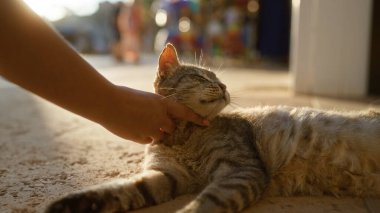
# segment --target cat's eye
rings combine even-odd
[[[190,75],[191,78],[196,79],[202,82],[209,82],[210,80],[202,76],[198,75]]]
[[[216,99],[206,100],[201,99],[199,102],[202,104],[207,104],[212,103],[216,101]]]

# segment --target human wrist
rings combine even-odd
[[[105,84],[104,88],[99,89],[101,90],[96,97],[96,100],[94,101],[94,105],[89,113],[90,113],[90,120],[92,120],[103,126],[105,126],[109,124],[112,118],[116,112],[115,113],[115,108],[117,105],[117,95],[119,88],[120,87],[116,85],[109,82]]]

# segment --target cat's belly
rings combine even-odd
[[[290,163],[283,167],[277,172],[272,177],[267,191],[267,195],[272,196],[310,195],[358,196],[380,196],[380,174],[372,173],[355,173],[351,172],[346,169],[335,166],[326,162],[326,159],[321,159],[318,161],[310,162],[296,156]]]

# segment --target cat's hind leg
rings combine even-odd
[[[48,207],[46,211],[48,213],[56,213],[63,212],[67,213],[82,212],[124,212],[165,202],[173,198],[177,192],[176,191],[176,179],[169,174],[158,171],[150,171],[146,171],[139,175],[135,176],[130,179],[114,181],[106,184],[102,184],[86,190],[71,194],[55,202]]]
[[[260,199],[267,185],[266,179],[264,174],[262,171],[256,170],[258,172],[248,171],[240,171],[225,177],[219,178],[214,180],[192,201],[182,209],[176,212],[179,213],[200,213],[211,212],[215,213],[224,212],[238,212],[249,206],[252,203]]]

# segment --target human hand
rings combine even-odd
[[[202,126],[208,125],[208,121],[195,114],[192,110],[181,104],[169,99],[165,99],[161,96],[156,94],[132,89],[127,87],[115,86],[113,94],[110,97],[110,101],[103,113],[103,121],[98,122],[110,131],[119,136],[142,144],[158,141],[163,138],[164,134],[173,132],[175,128],[172,118],[174,118],[186,120]]]

